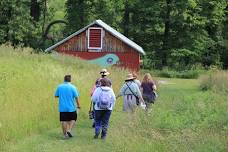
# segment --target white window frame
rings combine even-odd
[[[91,50],[98,50],[98,51],[102,49],[103,45],[103,28],[97,27],[92,27],[88,28],[88,49]],[[100,43],[101,41],[101,47],[90,47],[90,42],[89,44],[90,36],[90,30],[92,29],[97,29],[101,30],[101,38]]]

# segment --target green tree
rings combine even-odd
[[[39,40],[42,36],[42,29],[41,27],[44,15],[39,14],[40,10],[34,14],[33,6],[31,5],[40,5],[38,9],[43,9],[43,2],[46,0],[36,0],[38,1],[28,0],[21,1],[13,0],[5,0],[0,2],[0,19],[1,17],[0,32],[1,37],[0,39],[0,43],[4,43],[9,42],[14,46],[27,46],[35,48],[39,48]]]
[[[12,15],[13,7],[12,8],[13,1],[9,0],[4,0],[6,1],[0,1],[0,44],[7,42],[8,36],[9,27],[8,26],[8,22],[12,19]]]
[[[221,33],[224,26],[225,9],[227,5],[227,1],[210,0],[212,1],[200,0],[181,0],[177,1],[171,0],[159,0],[161,1],[153,0],[136,0],[132,10],[132,21],[130,17],[129,36],[134,38],[133,39],[143,46],[151,60],[151,65],[154,65],[159,68],[166,66],[174,67],[174,62],[184,62],[177,64],[184,66],[181,68],[189,68],[193,64],[197,63],[208,64],[220,64],[221,48],[221,43],[224,37]],[[180,57],[181,57],[190,61],[180,60]],[[193,57],[190,58],[191,54]]]
[[[225,11],[225,15],[223,16],[225,16],[222,27],[222,31],[223,39],[221,43],[222,48],[221,55],[221,60],[223,63],[224,68],[228,69],[228,25],[227,27],[228,23],[228,1],[226,4],[226,8],[223,10]]]
[[[66,29],[68,34],[76,31],[83,27],[87,24],[88,24],[89,20],[89,12],[90,2],[87,0],[67,0],[65,4],[66,6],[66,13],[65,17],[68,23],[68,25]]]
[[[120,25],[119,27],[122,17],[122,12],[121,12],[123,5],[123,0],[91,0],[90,6],[91,10],[90,21],[93,21],[99,19],[103,20],[106,23],[110,25],[118,30],[121,30]]]

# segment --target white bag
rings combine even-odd
[[[146,108],[146,104],[143,102],[142,103],[141,101],[140,106],[144,111]]]

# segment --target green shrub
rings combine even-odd
[[[218,71],[210,73],[208,75],[204,75],[200,77],[200,86],[201,90],[211,90],[215,92],[222,92],[227,94],[228,92],[228,72],[226,71]]]
[[[171,70],[167,68],[162,69],[164,70],[158,70],[148,71],[148,70],[146,71],[150,73],[154,76],[160,77],[171,78],[177,78],[192,79],[197,79],[202,72],[202,70],[185,70],[181,71]]]

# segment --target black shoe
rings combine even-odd
[[[94,139],[98,139],[98,135],[94,135]]]
[[[67,132],[67,134],[69,137],[73,137],[73,135],[69,132]]]

